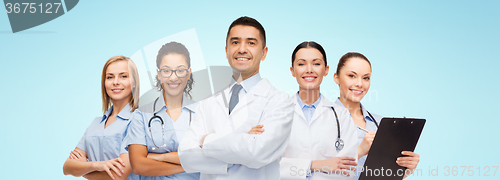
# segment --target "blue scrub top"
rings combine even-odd
[[[131,121],[132,121],[128,131],[129,132],[125,140],[127,145],[126,149],[128,150],[128,145],[133,144],[138,144],[147,146],[148,152],[151,153],[160,153],[177,152],[180,141],[184,136],[184,132],[189,128],[191,117],[194,117],[194,111],[198,103],[196,103],[190,100],[185,96],[183,98],[183,105],[182,112],[175,123],[166,112],[167,108],[164,101],[163,94],[156,101],[146,105],[137,110],[132,114]],[[164,180],[177,179],[196,180],[200,179],[200,173],[186,173],[184,172],[167,176],[159,176],[153,177],[145,176],[141,176],[141,179],[152,180]],[[151,132],[148,125],[151,119],[155,114],[163,119],[163,128],[160,120],[156,118],[151,121]],[[165,143],[165,147],[158,148],[163,145]],[[154,106],[154,113],[153,111],[153,104]]]
[[[105,161],[113,159],[118,158],[120,154],[129,152],[125,148],[126,145],[123,140],[127,134],[127,130],[130,123],[131,112],[132,108],[127,104],[119,113],[116,118],[116,121],[114,122],[106,128],[104,128],[106,121],[111,113],[113,112],[113,106],[101,117],[96,117],[92,122],[85,132],[78,144],[77,147],[81,149],[86,152],[88,161]],[[130,173],[128,180],[138,180],[140,176]]]
[[[375,121],[379,124],[382,118],[383,117],[372,113],[370,113],[375,119],[374,121],[369,115],[367,110],[361,105],[361,107],[362,113],[366,122],[366,126],[367,127],[363,128],[371,132],[376,131],[377,131],[377,126],[375,125]],[[357,145],[359,146],[364,138],[364,136],[366,133],[365,131],[358,129],[357,130],[357,134],[358,138]],[[365,163],[368,155],[367,155],[360,157],[358,160],[358,166],[357,170],[361,170],[361,168]],[[339,99],[338,97],[335,103],[345,108],[345,107]],[[360,172],[356,172],[356,176],[352,179],[354,180],[358,180],[359,178],[358,174],[360,174]]]

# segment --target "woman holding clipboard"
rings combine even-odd
[[[357,135],[358,134],[358,163],[361,167],[365,163],[368,153],[378,128],[378,124],[383,117],[371,113],[365,109],[360,102],[367,93],[370,87],[371,72],[372,72],[370,61],[361,53],[351,52],[342,56],[339,61],[336,72],[334,75],[334,80],[339,86],[340,96],[335,103],[346,108],[350,113],[353,121],[358,127]],[[407,157],[399,157],[396,162],[400,166],[408,168],[411,173],[405,173],[405,178],[412,173],[418,164],[419,160],[419,154],[409,151],[402,151],[401,154]],[[356,175],[354,179],[358,179],[360,177]]]

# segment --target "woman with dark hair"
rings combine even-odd
[[[290,69],[292,76],[296,78],[299,88],[298,92],[291,99],[294,103],[294,113],[292,127],[288,144],[283,157],[280,162],[280,173],[281,179],[329,179],[333,178],[340,179],[347,179],[352,178],[354,174],[351,170],[356,164],[356,155],[357,151],[355,126],[351,119],[347,110],[331,102],[319,92],[323,77],[328,75],[329,67],[327,64],[326,54],[322,46],[312,41],[299,44],[292,53],[292,65]],[[248,133],[253,134],[265,133],[262,126],[256,126]]]
[[[137,69],[133,61],[125,56],[118,55],[110,58],[105,64],[102,71],[101,82],[102,107],[104,115],[95,118],[85,132],[83,136],[64,164],[63,171],[65,175],[82,176],[87,179],[125,179],[132,180],[139,179],[139,176],[131,173],[128,153],[125,149],[126,145],[124,139],[127,134],[127,129],[130,123],[130,118],[133,111],[137,108],[139,99],[139,79]]]
[[[190,100],[191,97],[190,92],[193,86],[193,81],[190,66],[190,56],[188,50],[183,44],[176,42],[171,42],[162,46],[158,53],[156,62],[157,68],[156,87],[163,93],[155,101],[141,108],[132,115],[132,122],[129,128],[129,133],[126,138],[133,172],[142,176],[142,179],[199,179],[199,173],[185,173],[180,163],[179,158],[177,153],[179,144],[184,136],[184,132],[189,128],[197,104]]]
[[[375,136],[375,133],[378,128],[378,124],[383,117],[368,112],[360,102],[367,93],[370,87],[371,75],[372,71],[370,62],[362,53],[351,52],[342,56],[338,64],[336,72],[334,75],[334,80],[339,86],[340,96],[335,103],[347,109],[351,115],[353,121],[357,126],[358,164],[363,165],[366,160],[368,152]],[[405,177],[411,174],[416,167],[419,161],[419,154],[409,151],[403,151],[401,155],[406,155],[406,157],[399,157],[396,161],[398,165],[408,168],[409,172],[405,172]],[[357,175],[355,179],[360,178]]]

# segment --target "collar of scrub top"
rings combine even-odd
[[[361,106],[362,113],[366,120],[367,118],[370,122],[371,121],[376,124],[375,120],[371,118],[370,114],[368,112],[364,107],[362,104],[360,104]],[[339,98],[339,96],[335,102],[336,104],[341,106],[345,108],[345,107],[340,100]]]
[[[133,109],[132,108],[129,104],[125,104],[127,105],[120,111],[118,115],[117,114],[118,119],[125,120],[129,120],[132,113],[133,112],[129,112]],[[103,116],[101,123],[103,122],[109,117],[113,110],[114,106],[111,106],[106,112]]]
[[[152,108],[156,111],[152,113],[154,114],[155,113],[157,114],[162,111],[166,111],[167,108],[164,99],[163,93],[160,93],[160,95],[158,98],[158,99],[154,105],[154,108]],[[194,112],[195,108],[194,108],[196,102],[190,99],[184,94],[183,95],[183,100],[182,105],[184,110],[185,109],[189,111]],[[162,108],[157,108],[160,107]]]

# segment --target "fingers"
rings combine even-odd
[[[264,129],[263,130],[263,125],[258,125],[254,127],[250,130],[259,131],[263,131]]]
[[[125,168],[124,162],[119,158],[114,159],[115,161],[113,163],[113,165],[119,169],[121,173],[124,173],[124,166]],[[121,161],[123,162],[120,162]]]
[[[124,161],[120,158],[119,157],[115,159],[119,160],[117,161],[120,162],[123,166],[124,168],[125,166],[125,165]]]
[[[76,151],[74,150],[70,152],[70,158],[73,159],[81,159],[78,157],[82,156]]]
[[[419,160],[419,155],[410,151],[403,151],[402,154],[405,155],[409,155],[405,157],[401,157],[397,158],[396,163],[401,166],[406,167],[409,169],[415,169],[418,164]]]
[[[348,170],[352,171],[356,170],[356,167],[355,166],[345,165],[340,165],[339,164],[338,169],[343,170]]]
[[[340,159],[338,167],[340,169],[344,169],[351,170],[353,166],[355,166],[358,164],[355,162],[355,158],[351,157],[342,157],[338,158]]]
[[[79,159],[72,153],[71,152],[69,158],[72,159]]]
[[[263,130],[252,130],[247,133],[249,134],[261,134],[265,131]]]
[[[114,171],[118,176],[121,176],[121,174],[123,170],[120,168],[120,170],[117,168],[121,167],[119,163],[115,161],[116,162],[112,162],[111,165],[107,166],[110,167],[107,169],[110,169]]]
[[[258,125],[254,127],[252,127],[252,129],[247,133],[250,134],[262,134],[264,132],[263,125]]]
[[[255,130],[251,130],[247,133],[250,134],[262,134],[262,132],[260,131]]]
[[[341,160],[345,160],[353,161],[357,160],[353,157],[345,156],[343,157],[337,157]]]
[[[79,159],[83,159],[83,155],[79,152],[75,150],[71,152]]]
[[[337,162],[339,163],[339,168],[342,169],[350,169],[350,167],[355,166],[358,164],[355,162],[355,158],[354,157],[350,157],[344,156],[346,157],[337,157],[341,161]]]
[[[109,169],[104,170],[107,172],[107,173],[111,178],[112,179],[114,180],[115,178],[114,177]]]
[[[344,165],[349,165],[356,166],[357,164],[354,160],[350,161],[352,160],[343,160],[340,162]]]
[[[405,167],[411,170],[415,169],[417,167],[417,163],[415,162],[406,162],[396,161],[398,165],[401,165],[399,166]]]
[[[258,128],[263,128],[263,125],[258,125],[254,127],[251,129]]]
[[[419,158],[419,154],[415,153],[411,151],[402,151],[402,155],[407,155],[412,157],[416,157]]]

